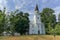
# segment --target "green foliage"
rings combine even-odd
[[[60,24],[56,24],[55,29],[55,34],[60,35]]]
[[[55,28],[53,30],[53,27],[50,31],[51,34],[56,35],[60,35],[60,24],[56,24]]]
[[[2,12],[0,9],[0,34],[4,31],[5,25],[5,8]]]
[[[46,33],[48,33],[49,29],[52,27],[54,28],[56,21],[56,16],[52,13],[54,13],[54,10],[50,8],[44,8],[42,12],[41,13],[41,19],[44,24],[45,24],[45,26],[46,30],[47,28]],[[49,27],[50,24],[50,28]]]
[[[29,26],[29,17],[28,19],[29,15],[28,13],[18,12],[15,13],[11,12],[14,14],[11,14],[10,23],[11,21],[11,29],[14,33],[14,31],[19,33],[22,34],[26,34],[24,33],[28,32]]]
[[[29,20],[28,15],[29,17],[28,13],[23,14],[23,12],[20,12],[20,13],[16,15],[18,20],[18,22],[17,20],[15,27],[16,25],[15,30],[21,34],[25,34],[28,30],[29,26]]]

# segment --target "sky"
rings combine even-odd
[[[0,10],[3,10],[4,7],[6,7],[6,10],[9,11],[13,11],[17,9],[19,9],[21,11],[28,12],[30,15],[31,17],[33,15],[35,8],[36,4],[38,4],[39,9],[40,13],[43,9],[44,8],[51,8],[56,11],[55,12],[54,14],[56,14],[57,18],[59,13],[60,13],[60,0],[0,0]]]

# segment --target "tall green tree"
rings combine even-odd
[[[58,22],[55,27],[55,31],[54,29],[56,35],[60,35],[60,24]]]
[[[14,10],[16,11],[11,11],[9,16],[9,20],[10,24],[9,23],[10,27],[11,28],[9,28],[12,33],[12,35],[14,35],[15,29],[16,26],[15,26],[18,19],[16,15],[17,14],[19,10]]]
[[[13,12],[12,10],[9,16],[11,17],[9,18],[10,24],[10,31],[14,33],[15,31],[15,23],[17,22],[16,19],[17,21],[16,14],[17,11],[15,11]]]
[[[52,27],[54,28],[56,21],[56,16],[52,13],[54,13],[54,10],[50,8],[44,8],[42,12],[41,13],[41,19],[44,24],[45,24],[46,32],[47,34],[49,30],[49,27]],[[49,26],[49,25],[50,25],[51,26]]]
[[[3,24],[2,20],[3,22],[3,17],[1,9],[0,11],[0,33],[2,33],[4,29],[3,26],[4,28]]]
[[[19,12],[16,16],[17,17],[17,21],[15,27],[16,25],[16,29],[15,30],[21,34],[26,34],[24,33],[28,32],[29,26],[29,17],[28,19],[29,15],[28,13]]]
[[[0,34],[4,31],[5,27],[5,14],[6,16],[5,11],[5,7],[3,11],[0,10]]]
[[[11,12],[11,13],[10,17],[11,15],[10,20],[11,24],[10,22],[11,26],[11,28],[9,29],[13,29],[11,30],[17,32],[21,34],[26,34],[24,33],[28,32],[29,26],[29,17],[28,19],[29,15],[28,13],[24,13],[19,11],[20,12],[17,11],[15,12]]]

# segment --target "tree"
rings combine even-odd
[[[10,17],[11,15],[10,19],[11,29],[12,32],[17,32],[21,34],[26,34],[24,33],[28,32],[29,26],[29,17],[28,19],[29,15],[28,13],[25,13],[18,11],[15,12],[11,12],[11,13]]]
[[[15,29],[15,25],[17,21],[15,20],[17,20],[16,15],[16,14],[18,11],[17,10],[13,12],[12,10],[9,16],[10,26],[10,30],[12,33],[12,35],[14,35]]]
[[[60,24],[58,24],[60,23],[56,24],[55,29],[55,33],[56,35],[60,35]]]
[[[10,22],[10,15],[8,15],[10,14],[6,15],[5,21],[6,19],[5,24],[5,29],[6,27],[5,31],[7,32],[11,31],[10,28],[11,27]]]
[[[56,35],[60,35],[60,23],[58,23],[56,24],[54,30],[53,27],[50,31],[50,33],[54,35],[55,38]]]
[[[17,21],[15,26],[17,27],[15,27],[16,29],[15,28],[16,32],[20,33],[21,35],[26,33],[27,31],[28,33],[29,25],[29,17],[28,19],[29,14],[27,13],[20,12],[15,16],[17,17]]]
[[[56,21],[56,16],[52,13],[54,13],[54,10],[50,8],[44,8],[42,12],[41,13],[41,19],[44,24],[45,24],[46,32],[47,34],[49,30],[48,26],[49,28],[49,24],[51,28],[52,26],[54,28]]]
[[[2,23],[3,19],[2,12],[0,9],[0,35],[3,31],[3,21]]]
[[[5,27],[5,14],[6,16],[5,11],[5,7],[3,11],[0,10],[0,34],[4,31]]]

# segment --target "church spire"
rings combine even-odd
[[[36,6],[35,11],[39,12],[38,5],[37,3]]]

